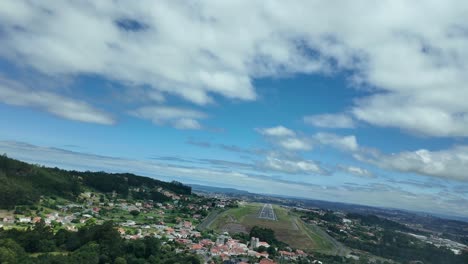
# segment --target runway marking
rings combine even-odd
[[[258,218],[261,219],[273,220],[273,221],[277,220],[277,218],[275,214],[274,210],[271,204],[264,204],[261,211],[260,212]]]

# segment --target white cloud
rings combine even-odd
[[[294,158],[282,156],[275,153],[269,153],[266,157],[264,164],[265,167],[271,170],[288,173],[294,173],[317,174],[324,174],[326,173],[324,169],[322,169],[320,165],[313,161]]]
[[[169,124],[176,128],[181,129],[201,129],[202,127],[198,120],[199,119],[203,119],[207,117],[205,113],[198,111],[190,109],[173,107],[165,106],[149,106],[145,107],[142,107],[131,112],[132,115],[141,118],[151,120],[155,124],[160,125]]]
[[[338,168],[345,172],[346,172],[355,176],[362,177],[366,177],[370,178],[374,177],[373,173],[366,169],[360,167],[352,166],[338,166]]]
[[[406,173],[414,173],[420,175],[463,181],[468,181],[468,150],[468,146],[457,146],[450,149],[435,151],[431,151],[424,149],[413,151],[408,151],[392,154],[386,154],[374,149],[364,147],[359,145],[354,135],[343,136],[330,133],[317,133],[309,137],[300,138],[296,137],[273,137],[271,141],[275,144],[281,147],[286,151],[300,151],[309,150],[316,146],[325,146],[334,148],[352,154],[357,160],[369,163],[388,170]],[[290,171],[299,171],[300,166],[297,162],[286,159],[282,160],[274,156],[266,156],[267,165],[272,168],[277,167],[277,170]],[[357,176],[368,177],[374,177],[373,173],[363,168],[352,166],[337,166],[343,171]],[[295,136],[295,131],[291,131]]]
[[[468,181],[468,146],[458,146],[450,149],[435,151],[430,151],[425,149],[421,149],[416,151],[407,151],[388,155],[379,153],[377,154],[358,157],[362,160],[374,164],[383,168],[396,171],[414,173],[422,175],[437,177],[462,181]]]
[[[340,136],[335,134],[329,133],[318,133],[313,136],[314,140],[319,144],[327,146],[330,146],[341,150],[354,152],[358,150],[359,148],[356,138],[354,135],[344,136]]]
[[[111,115],[99,110],[84,102],[70,98],[54,93],[46,91],[40,91],[28,88],[16,82],[0,78],[0,102],[12,105],[33,107],[53,114],[60,117],[72,120],[83,122],[94,123],[106,125],[110,125],[115,123],[115,121]]]
[[[293,151],[306,151],[312,149],[312,145],[310,141],[305,137],[298,137],[294,131],[283,126],[276,126],[276,127],[257,129],[256,131],[263,135],[274,144],[277,145],[286,150]]]
[[[288,150],[297,151],[303,151],[310,150],[312,149],[312,145],[306,139],[296,138],[284,138],[276,141],[281,147]]]
[[[234,35],[233,29],[217,23],[210,23],[212,14],[205,14],[205,4],[189,6],[185,4],[166,1],[144,1],[137,3],[111,2],[96,3],[92,1],[79,3],[63,2],[48,5],[17,1],[2,1],[0,8],[0,22],[5,30],[2,39],[0,54],[11,59],[30,66],[48,75],[98,74],[110,79],[137,85],[149,85],[156,91],[180,96],[190,101],[200,104],[212,103],[211,92],[233,99],[254,100],[256,95],[246,68],[247,51],[251,48],[248,43],[236,45],[229,47]],[[145,25],[136,30],[119,28],[118,20],[124,20]]]
[[[263,2],[241,1],[225,2],[201,1],[194,3],[167,1],[151,1],[125,2],[121,1],[99,2],[92,1],[78,2],[62,1],[51,4],[17,0],[6,0],[0,2],[0,21],[2,28],[0,55],[22,65],[27,65],[47,75],[61,75],[94,74],[133,85],[147,85],[159,93],[176,95],[199,104],[206,104],[213,101],[213,94],[241,100],[255,100],[257,96],[252,83],[252,79],[286,74],[327,72],[332,73],[337,70],[348,70],[355,85],[369,87],[369,96],[353,105],[352,112],[356,118],[375,125],[395,127],[432,136],[468,136],[468,106],[464,99],[468,97],[466,69],[468,65],[467,3],[463,1],[428,1],[420,2],[399,0],[338,2],[296,1],[292,2],[276,1]],[[122,20],[136,24],[135,28],[120,29],[116,22]]]
[[[456,146],[450,149],[435,151],[431,151],[424,149],[413,151],[408,151],[392,154],[385,154],[376,149],[368,148],[359,145],[355,136],[351,135],[343,136],[331,133],[317,133],[309,137],[279,137],[271,136],[270,140],[274,144],[281,147],[284,153],[282,154],[293,153],[301,151],[309,150],[316,146],[322,146],[331,147],[351,154],[357,160],[371,164],[387,170],[408,173],[414,173],[419,175],[436,177],[462,181],[468,181],[468,150],[468,146]],[[268,167],[284,171],[294,172],[300,171],[299,162],[302,160],[294,159],[281,159],[277,156],[267,155],[266,160]],[[363,168],[355,166],[338,166],[339,169],[357,176],[368,177],[374,177],[373,173]],[[298,133],[290,131],[295,135]]]
[[[305,116],[303,121],[307,124],[318,127],[329,128],[354,128],[355,126],[354,121],[350,116],[343,114],[321,114],[319,115],[315,115]]]
[[[295,132],[283,126],[275,126],[277,127],[265,128],[261,129],[257,129],[257,131],[266,136],[281,137],[293,137],[297,134]]]
[[[290,151],[307,151],[313,149],[313,147],[317,145],[328,146],[344,151],[357,152],[359,148],[355,135],[343,136],[331,133],[324,133],[320,132],[310,136],[299,135],[294,131],[284,127],[285,126],[277,126],[277,127],[258,129],[256,129],[260,134],[265,135],[268,140],[273,144],[280,147],[285,150]]]
[[[180,129],[201,129],[202,127],[198,121],[193,119],[187,118],[183,118],[176,120],[174,123],[174,127]]]

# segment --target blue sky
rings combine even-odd
[[[118,171],[127,171],[161,179],[235,188],[256,192],[468,216],[468,104],[467,70],[468,25],[464,16],[468,6],[458,1],[413,3],[406,1],[354,1],[350,3],[303,1],[289,3],[274,1],[252,3],[248,1],[199,2],[157,1],[122,2],[60,2],[53,5],[9,0],[0,2],[0,152],[30,162],[72,169]]]

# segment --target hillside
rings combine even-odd
[[[118,173],[69,171],[56,168],[50,168],[26,163],[3,155],[0,158],[0,194],[0,209],[11,209],[18,205],[31,205],[37,203],[41,196],[53,196],[71,200],[75,200],[82,191],[87,190],[91,190],[106,193],[110,193],[114,192],[119,196],[125,198],[130,194],[132,189],[139,188],[147,190],[146,192],[139,192],[140,198],[155,199],[162,198],[161,194],[157,190],[159,187],[177,194],[191,194],[191,187],[182,184],[178,182],[166,182],[153,179],[128,173]]]
[[[249,233],[255,227],[267,228],[273,230],[278,240],[284,242],[293,247],[308,251],[313,250],[317,252],[327,253],[335,255],[344,255],[348,251],[322,231],[322,233],[316,230],[320,228],[313,229],[301,221],[297,215],[293,214],[288,210],[279,206],[272,206],[276,216],[275,220],[269,219],[263,219],[258,216],[262,209],[263,204],[253,203],[249,203],[236,208],[229,209],[218,215],[211,226],[215,230],[219,232],[242,233]]]

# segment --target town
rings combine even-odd
[[[196,226],[213,210],[222,210],[238,206],[238,199],[205,197],[193,195],[179,195],[160,188],[156,191],[171,199],[164,202],[155,202],[151,200],[137,200],[120,198],[114,193],[107,195],[90,191],[80,194],[79,199],[80,203],[73,203],[53,197],[42,197],[38,206],[19,206],[9,213],[2,212],[2,220],[0,224],[0,229],[23,228],[33,227],[41,222],[55,230],[64,229],[71,231],[77,231],[80,227],[94,224],[98,225],[108,221],[114,221],[118,231],[124,239],[137,240],[149,236],[172,242],[177,242],[182,246],[179,251],[188,251],[198,254],[207,263],[277,263],[272,259],[293,260],[308,257],[307,253],[298,249],[280,250],[272,256],[268,253],[269,244],[254,237],[249,241],[241,241],[232,237],[227,232],[219,233],[196,230]],[[143,191],[134,188],[132,192]]]

